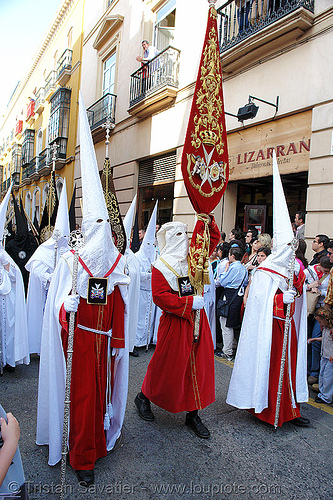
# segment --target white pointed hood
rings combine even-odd
[[[0,205],[0,242],[2,242],[3,236],[6,220],[7,209],[11,192],[13,184],[12,182],[7,192]]]
[[[178,283],[177,276],[164,263],[161,258],[167,262],[180,276],[188,276],[188,260],[189,242],[187,230],[187,224],[178,221],[176,222],[170,222],[163,224],[157,234],[157,238],[160,252],[160,257],[154,263],[154,267],[160,271],[168,282],[170,286],[174,291],[178,291]]]
[[[294,236],[291,225],[289,213],[287,205],[279,172],[275,151],[273,151],[273,248],[272,253],[263,263],[261,267],[271,269],[287,277],[292,255],[292,250],[290,244]],[[286,289],[287,284],[285,280],[277,275],[273,274],[275,280],[280,288]]]
[[[125,255],[130,249],[130,241],[133,224],[136,208],[137,196],[136,194],[124,218],[123,223],[126,235],[126,250]]]
[[[139,250],[136,254],[136,256],[140,262],[141,266],[146,270],[150,269],[150,268],[156,257],[156,253],[155,240],[156,229],[157,211],[158,201],[157,201],[149,221],[148,226]]]
[[[104,277],[114,264],[119,254],[117,249],[113,242],[106,204],[103,192],[90,128],[81,93],[80,93],[79,100],[80,142],[80,158],[81,168],[83,213],[82,230],[86,238],[86,242],[79,254],[94,277]],[[129,280],[124,274],[124,263],[121,258],[118,264],[112,273],[108,280],[108,292],[111,293],[115,285],[120,284],[127,284]],[[79,273],[77,286],[79,294],[83,297],[87,297],[88,283],[89,274],[85,271]]]

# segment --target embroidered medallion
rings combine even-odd
[[[100,278],[90,277],[88,280],[88,289],[87,304],[107,305],[107,290],[108,278]]]
[[[176,279],[178,280],[179,294],[180,297],[189,296],[193,296],[195,293],[194,288],[191,284],[189,278],[189,276],[180,276]]]

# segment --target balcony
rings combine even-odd
[[[16,172],[11,175],[11,179],[13,183],[13,186],[14,188],[19,186],[20,182],[20,173],[18,172]]]
[[[52,166],[50,150],[50,148],[45,148],[36,158],[36,171],[39,175],[38,174],[38,178],[43,175],[47,175],[50,173]]]
[[[129,114],[143,117],[157,112],[171,105],[175,100],[177,94],[178,84],[179,65],[180,51],[173,47],[169,46],[131,75],[130,90],[130,101]]]
[[[100,141],[105,138],[105,128],[102,124],[106,123],[107,119],[113,124],[115,123],[115,117],[116,95],[107,93],[109,94],[106,94],[87,109],[88,120],[92,133],[93,139],[95,143]]]
[[[34,174],[36,173],[36,157],[34,157],[27,166],[22,169],[22,174],[21,183],[22,185],[29,184],[32,182]]]
[[[35,107],[35,111],[37,114],[41,114],[42,113],[44,109],[44,105],[45,101],[44,96],[45,91],[44,87],[42,87],[37,90],[36,94]]]
[[[237,2],[240,7],[236,5],[236,0],[229,0],[218,9],[220,50],[222,58],[222,70],[226,73],[231,73],[250,64],[274,51],[295,40],[311,27],[314,21],[314,0],[242,0]]]
[[[45,100],[49,101],[56,89],[56,80],[57,72],[53,69],[49,74],[45,80],[45,84],[44,91],[45,92],[44,96]]]
[[[56,78],[57,82],[60,86],[65,86],[68,81],[71,75],[72,63],[72,57],[73,51],[69,49],[66,49],[59,59],[58,61],[57,74]]]

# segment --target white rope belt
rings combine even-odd
[[[87,327],[79,324],[78,323],[77,327],[83,330],[98,334],[102,334],[107,336],[110,337],[112,336],[112,329],[108,331],[107,332],[90,328]]]

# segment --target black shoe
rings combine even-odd
[[[94,484],[94,470],[76,470],[76,472],[79,482],[80,485],[84,487],[88,487],[92,484]]]
[[[306,427],[309,426],[310,422],[310,420],[306,418],[302,417],[298,417],[290,421],[291,424],[302,427]]]
[[[329,405],[331,403],[328,403],[318,396],[318,397],[315,398],[315,402],[317,403]]]
[[[6,371],[10,373],[15,372],[15,367],[10,366],[12,365],[6,364],[4,368]]]
[[[151,407],[149,399],[147,398],[140,392],[141,393],[138,393],[134,401],[134,402],[136,406],[140,417],[145,420],[148,421],[152,421],[154,420],[154,416],[151,410]]]
[[[189,426],[195,433],[198,437],[202,438],[207,439],[210,437],[210,432],[202,422],[200,417],[199,416],[199,415],[192,416],[188,414],[186,414],[186,418],[185,425]]]
[[[132,352],[129,352],[129,355],[134,357],[138,357],[139,355],[138,350],[136,346],[135,345]]]

